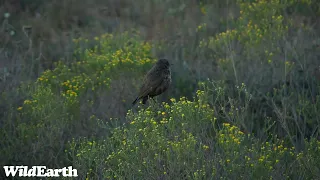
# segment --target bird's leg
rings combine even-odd
[[[146,104],[147,100],[148,100],[148,96],[144,97],[143,98],[142,103],[145,104]]]

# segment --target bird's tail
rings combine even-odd
[[[132,102],[132,106],[133,106],[138,102],[139,98],[138,97]]]

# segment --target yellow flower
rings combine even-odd
[[[176,100],[173,98],[170,99],[171,102],[175,102]]]
[[[228,127],[230,126],[230,123],[223,123],[223,126]]]
[[[258,159],[259,162],[263,162],[265,158],[266,157],[262,156]]]
[[[25,99],[24,104],[30,104],[33,103],[29,100],[26,100]]]
[[[207,150],[208,148],[209,150],[209,146],[205,145],[203,145],[203,149]]]
[[[203,7],[201,7],[201,11],[203,15],[204,14],[205,16],[206,12],[206,9]]]

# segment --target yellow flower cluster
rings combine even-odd
[[[222,32],[216,35],[215,39],[211,39],[211,40],[223,42],[228,42],[226,41],[231,40],[235,38],[238,33],[238,31],[234,29],[230,30],[226,30],[225,32]]]
[[[34,104],[38,102],[36,99],[32,100],[28,100],[28,99],[24,101],[23,104],[24,105],[30,105]],[[20,111],[24,108],[21,106],[16,109],[19,111]]]
[[[222,144],[231,145],[231,144],[238,145],[241,143],[244,138],[244,134],[238,127],[234,126],[229,123],[223,123],[223,127],[219,134],[218,138],[220,143]]]
[[[196,30],[197,32],[202,30],[206,28],[207,24],[205,23],[203,23],[199,25],[198,26]]]
[[[37,82],[48,82],[50,78],[52,71],[51,70],[47,70],[43,72],[41,76],[37,79]],[[55,76],[53,79],[56,78]]]
[[[38,82],[54,85],[53,87],[57,87],[57,85],[61,87],[56,89],[63,89],[61,95],[68,98],[70,97],[74,98],[80,96],[85,89],[90,89],[94,91],[102,86],[109,86],[111,81],[112,72],[110,71],[115,67],[128,68],[132,70],[135,68],[132,65],[140,66],[146,64],[151,64],[154,60],[149,58],[151,49],[152,48],[150,43],[142,42],[134,38],[130,38],[127,32],[122,36],[128,36],[128,38],[121,38],[113,36],[112,34],[104,34],[93,39],[98,43],[93,49],[81,49],[80,42],[82,46],[89,40],[83,38],[75,39],[74,43],[80,47],[76,51],[82,60],[71,64],[71,66],[67,66],[60,61],[54,65],[57,67],[52,71],[46,71],[38,78]],[[122,40],[125,39],[127,40],[120,46]],[[80,73],[78,71],[82,72],[81,75],[74,75]]]
[[[240,15],[237,21],[238,26],[233,29],[229,29],[205,40],[200,41],[199,47],[205,47],[207,46],[212,49],[221,48],[227,46],[235,40],[239,41],[249,48],[253,46],[260,45],[265,40],[275,40],[282,37],[288,30],[288,26],[284,25],[284,17],[278,13],[282,10],[282,5],[280,1],[269,1],[261,0],[263,1],[247,2],[239,2],[240,6]],[[202,29],[202,25],[199,25],[197,30]],[[272,26],[269,25],[272,24]]]

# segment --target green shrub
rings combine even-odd
[[[0,151],[8,155],[4,162],[22,162],[30,164],[45,164],[53,166],[55,164],[62,165],[65,161],[66,157],[64,156],[65,142],[70,139],[85,136],[98,136],[102,134],[109,134],[100,126],[102,122],[111,117],[113,112],[120,114],[114,109],[107,109],[97,112],[97,108],[107,108],[100,102],[101,96],[107,96],[106,102],[110,96],[120,92],[112,92],[113,86],[112,82],[123,81],[122,77],[126,78],[127,83],[136,77],[137,79],[154,63],[154,59],[150,59],[151,44],[139,40],[137,36],[130,38],[128,33],[124,33],[117,36],[107,34],[95,38],[96,45],[93,50],[88,48],[89,40],[74,40],[79,46],[74,56],[82,60],[69,65],[61,62],[58,62],[53,70],[47,70],[39,77],[37,81],[26,86],[20,87],[29,95],[28,99],[25,99],[21,106],[8,112],[8,117],[12,117],[11,121],[4,121],[4,125],[1,128],[1,141],[6,143]],[[129,106],[131,105],[125,100],[132,100],[135,96],[129,97],[132,99],[125,99],[125,95],[115,105],[118,109],[120,104],[125,102]],[[101,116],[100,112],[107,113],[104,117]],[[135,88],[133,80],[130,87]],[[78,43],[83,43],[81,47]],[[109,123],[112,125],[117,126],[116,124]]]
[[[306,172],[310,172],[308,168],[301,170],[301,167],[307,167],[316,161],[309,162],[306,160],[316,157],[320,150],[319,142],[314,139],[309,145],[309,151],[297,153],[294,147],[276,137],[264,142],[259,141],[250,134],[244,133],[237,127],[228,123],[217,122],[214,111],[207,104],[205,91],[198,91],[196,99],[192,101],[182,98],[178,101],[172,99],[172,105],[164,103],[160,106],[150,106],[145,109],[141,109],[136,113],[129,111],[127,115],[128,125],[114,129],[111,136],[96,140],[81,139],[70,141],[68,150],[74,166],[79,169],[83,178],[94,179],[99,178],[118,179],[139,178],[137,179],[158,178],[179,179],[183,178],[194,179],[209,179],[213,177],[227,179],[256,179],[273,178],[271,179],[302,177]],[[306,175],[306,178],[314,177],[315,173]]]
[[[319,89],[318,70],[314,68],[318,58],[312,52],[316,52],[306,43],[302,43],[306,39],[312,40],[313,36],[311,34],[316,31],[312,29],[306,24],[297,24],[293,16],[286,16],[288,11],[293,8],[303,5],[310,5],[311,1],[245,1],[239,0],[237,3],[239,7],[239,14],[234,18],[227,19],[228,26],[225,30],[213,36],[203,38],[199,43],[199,51],[206,55],[209,61],[215,61],[217,65],[216,69],[218,73],[217,77],[212,77],[212,79],[221,79],[231,84],[231,89],[229,85],[225,85],[223,98],[231,96],[234,101],[223,100],[223,108],[227,107],[229,111],[224,111],[224,118],[234,119],[227,114],[235,112],[234,109],[229,107],[236,107],[243,103],[244,99],[237,95],[237,91],[233,86],[239,86],[243,83],[246,84],[248,93],[252,96],[250,102],[246,102],[246,110],[239,113],[241,117],[234,118],[241,127],[262,137],[268,136],[268,132],[292,138],[292,141],[299,141],[309,136],[318,137],[318,131],[319,121],[316,114],[318,114],[318,103],[316,100],[319,95]],[[207,30],[208,23],[201,23],[198,28],[199,35]],[[214,106],[218,109],[221,108],[213,102]],[[303,32],[303,36],[299,36],[299,32]],[[261,119],[268,119],[262,122]],[[294,102],[302,102],[297,104]]]

